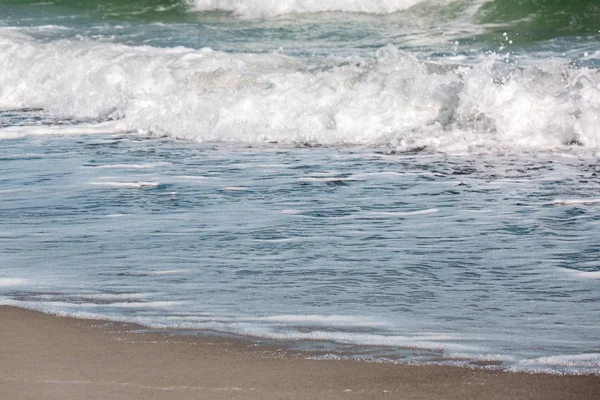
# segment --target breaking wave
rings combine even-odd
[[[139,47],[88,40],[60,40],[43,42],[12,30],[0,30],[0,110],[37,109],[51,115],[84,120],[118,121],[118,129],[199,141],[306,143],[326,145],[384,145],[399,151],[425,147],[442,151],[482,151],[517,148],[550,149],[573,146],[597,149],[600,136],[600,73],[596,69],[571,65],[559,60],[543,60],[531,65],[516,65],[496,54],[481,55],[478,61],[463,65],[456,60],[426,61],[391,46],[383,47],[369,56],[314,58],[298,58],[275,53],[253,54],[234,54],[204,49]],[[15,137],[15,130],[27,134],[28,130],[17,125],[0,129],[0,137]]]

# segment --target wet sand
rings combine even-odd
[[[401,399],[405,400],[420,399],[561,399],[600,400],[600,376],[560,376],[540,374],[513,373],[442,366],[414,366],[368,363],[356,361],[310,360],[303,354],[256,346],[245,342],[212,337],[202,338],[173,337],[157,333],[133,332],[138,326],[110,322],[56,317],[12,307],[0,306],[0,399],[215,399]]]

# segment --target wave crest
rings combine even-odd
[[[223,11],[230,12],[237,16],[249,18],[265,18],[288,14],[298,14],[328,12],[344,12],[378,14],[388,14],[408,9],[420,3],[426,3],[430,0],[305,0],[268,0],[264,1],[258,0],[187,0],[190,7],[196,11]],[[443,3],[451,3],[457,0],[442,0]]]
[[[600,146],[600,74],[597,70],[567,65],[559,61],[541,61],[536,65],[516,67],[493,55],[484,56],[474,65],[426,62],[388,45],[369,57],[330,57],[326,59],[304,59],[275,54],[232,54],[205,49],[135,47],[107,43],[63,40],[45,43],[0,32],[0,109],[42,109],[51,114],[86,120],[119,119],[119,128],[200,141],[307,143],[326,145],[383,145],[401,151],[426,147],[442,151],[505,148],[553,149],[574,145],[595,149]]]

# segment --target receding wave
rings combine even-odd
[[[459,151],[532,148],[553,149],[569,146],[596,149],[600,143],[600,73],[594,69],[572,66],[558,60],[541,60],[535,65],[514,66],[496,55],[482,55],[477,63],[430,62],[387,45],[369,56],[331,57],[325,59],[297,58],[275,53],[253,54],[233,54],[204,49],[138,47],[93,41],[63,40],[43,42],[11,30],[0,31],[0,110],[41,109],[46,113],[82,120],[119,120],[118,129],[199,141],[306,143],[326,145],[384,145],[399,151],[427,148],[444,151]],[[70,124],[69,133],[77,128]]]

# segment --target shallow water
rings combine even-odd
[[[600,104],[599,44],[594,21],[583,18],[597,6],[583,2],[580,9],[543,7],[536,12],[525,2],[512,14],[499,12],[495,1],[282,2],[276,7],[250,1],[188,4],[145,0],[137,3],[105,2],[92,6],[74,0],[45,3],[6,1],[0,4],[0,266],[0,302],[62,314],[130,321],[187,334],[207,331],[250,336],[286,347],[325,349],[325,357],[354,356],[406,362],[497,363],[506,369],[570,373],[600,373],[599,256],[600,209],[598,151]],[[541,17],[557,18],[554,34],[541,22]]]
[[[547,154],[530,157],[481,157],[471,160],[436,154],[393,155],[362,148],[231,148],[225,145],[200,145],[135,135],[95,135],[27,138],[5,141],[2,151],[2,238],[4,302],[83,316],[106,317],[161,327],[208,329],[275,339],[316,339],[358,344],[431,349],[451,358],[465,356],[528,364],[532,359],[594,352],[598,336],[598,284],[596,235],[600,221],[600,198],[594,197],[600,180],[595,160]],[[595,355],[588,367],[597,368]]]

